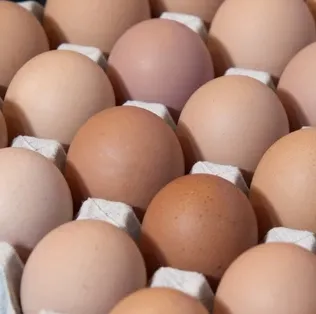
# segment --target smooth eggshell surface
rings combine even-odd
[[[174,314],[208,314],[208,312],[204,306],[197,300],[177,290],[165,288],[146,288],[138,291],[128,296],[116,305],[112,311],[108,314],[159,314],[163,313]]]
[[[185,106],[180,117],[177,129],[177,133],[183,148],[188,170],[195,162],[203,160],[221,164],[237,166],[243,171],[246,179],[250,181],[253,173],[265,151],[277,140],[289,132],[288,120],[282,104],[274,92],[266,85],[252,78],[239,75],[220,77],[206,84],[194,93]]]
[[[249,250],[238,258],[230,267],[225,274],[219,286],[216,294],[213,314],[265,314],[269,313],[288,314],[310,314],[316,312],[316,300],[314,297],[314,292],[316,288],[316,259],[315,255],[308,251],[293,244],[277,243],[261,245]]]
[[[3,110],[6,119],[11,140],[18,135],[26,135],[56,140],[65,146],[69,145],[79,128],[94,114],[107,108],[115,106],[115,98],[112,86],[104,71],[94,62],[87,57],[75,52],[69,51],[54,50],[35,57],[22,67],[15,76],[10,85],[5,98]]]
[[[106,54],[108,54],[119,37],[128,29],[135,24],[150,18],[150,9],[148,0],[88,0],[48,0],[45,7],[43,24],[49,38],[50,42],[52,48],[56,48],[60,43],[66,42],[88,46],[93,46],[99,48]]]
[[[60,225],[71,220],[73,216],[73,208],[70,190],[63,176],[56,166],[49,160],[37,153],[32,151],[20,148],[5,148],[0,150],[0,226],[0,241],[7,242],[14,246],[21,258],[25,261],[35,246],[46,234]]]
[[[48,40],[42,27],[36,18],[29,12],[17,4],[7,1],[0,1],[0,40],[1,44],[0,57],[0,96],[3,97],[10,82],[17,71],[29,60],[35,56],[49,49]]]
[[[141,242],[140,246],[146,262],[149,274],[161,266],[168,266],[185,270],[198,272],[206,275],[211,284],[215,287],[222,275],[233,260],[240,254],[249,248],[257,244],[258,234],[256,218],[251,205],[246,196],[238,188],[228,181],[219,177],[205,174],[195,174],[179,178],[171,182],[156,195],[150,204],[143,220]]]
[[[282,74],[277,88],[277,92],[287,112],[292,130],[297,130],[304,126],[316,126],[316,110],[315,106],[316,100],[316,95],[314,83],[316,79],[316,43],[313,43],[300,51],[289,63]]]
[[[304,1],[290,0],[237,0],[226,0],[217,12],[213,20],[210,31],[210,38],[209,47],[214,59],[214,63],[216,67],[216,75],[222,75],[229,68],[233,66],[250,69],[264,71],[270,73],[274,78],[278,79],[287,64],[298,51],[316,40],[316,29],[313,17],[308,7]]]
[[[160,16],[164,11],[173,12],[188,14],[200,17],[205,23],[210,24],[217,10],[224,0],[150,0],[151,5],[154,16]]]
[[[66,176],[72,190],[74,198],[79,205],[88,197],[101,198],[109,200],[123,202],[138,209],[142,212],[146,210],[150,201],[161,188],[175,178],[184,174],[184,159],[180,144],[174,132],[161,118],[146,110],[134,107],[121,106],[105,110],[93,117],[80,129],[70,147],[67,158]]]
[[[83,220],[70,222],[54,230],[45,237],[34,250],[27,263],[23,274],[21,286],[21,301],[24,314],[39,313],[43,308],[56,312],[71,314],[85,314],[89,313],[100,314],[108,313],[116,303],[129,294],[146,286],[146,272],[143,259],[135,243],[124,231],[106,222],[94,220]]]
[[[120,104],[129,99],[150,102],[162,103],[169,108],[176,121],[185,103],[195,90],[205,83],[213,78],[213,65],[212,60],[206,47],[200,36],[186,26],[174,21],[163,19],[154,19],[142,22],[128,30],[118,41],[114,47],[108,61],[108,72]]]
[[[277,141],[265,154],[259,164],[254,175],[249,194],[250,200],[257,214],[261,238],[273,227],[282,226],[294,229],[309,230],[307,231],[316,232],[316,210],[315,212],[316,200],[315,188],[316,182],[316,128],[308,128],[291,133]]]

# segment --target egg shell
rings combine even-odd
[[[147,110],[130,106],[121,106],[102,111],[90,119],[79,131],[75,137],[69,149],[65,174],[77,205],[89,197],[105,199],[111,201],[122,202],[133,207],[139,215],[143,214],[151,200],[161,188],[175,178],[184,174],[184,159],[180,144],[173,130],[160,118]]]
[[[179,115],[185,103],[195,90],[205,83],[213,78],[213,65],[212,60],[202,39],[189,28],[178,22],[165,19],[154,19],[142,22],[129,29],[117,42],[113,48],[108,60],[108,73],[113,85],[119,103],[123,103],[128,100],[136,100],[140,101],[162,103],[168,107],[173,118],[177,121]]]
[[[3,111],[7,122],[10,140],[19,135],[25,135],[56,140],[67,147],[80,127],[94,114],[115,105],[115,98],[112,86],[104,71],[93,61],[79,53],[71,51],[54,50],[42,54],[32,59],[21,68],[12,80],[4,101]]]
[[[40,23],[42,23],[43,18],[44,8],[39,2],[35,1],[21,1],[23,2],[18,2],[19,5],[31,13],[37,18]]]
[[[316,199],[314,188],[316,181],[316,128],[306,128],[289,134],[278,141],[265,153],[256,170],[250,189],[249,197],[257,215],[261,239],[271,228],[281,226],[289,228],[316,232],[316,227],[315,223],[316,215],[315,209]]]
[[[151,5],[152,9],[153,15],[158,17],[161,14],[166,11],[171,12],[175,12],[193,15],[200,17],[208,25],[210,24],[216,12],[224,0],[150,0]]]
[[[316,126],[316,112],[315,107],[316,95],[313,82],[316,77],[315,73],[316,67],[316,43],[313,43],[300,51],[289,63],[282,74],[278,85],[277,92],[287,112],[290,122],[291,130],[297,130],[304,126]]]
[[[48,232],[62,224],[71,220],[73,216],[73,207],[70,190],[61,172],[48,160],[39,154],[32,151],[21,148],[5,148],[0,151],[0,170],[1,174],[0,179],[0,241],[8,242],[15,248],[22,259],[26,260],[29,254],[35,246]]]
[[[266,150],[277,140],[289,132],[289,123],[282,104],[274,92],[267,86],[255,79],[245,76],[232,75],[218,78],[211,81],[204,85],[193,94],[185,105],[180,117],[177,129],[177,134],[180,140],[185,156],[188,170],[198,161],[204,161],[235,166],[241,170],[247,183],[249,183],[256,167]]]
[[[45,309],[68,314],[84,314],[89,313],[100,314],[109,313],[113,306],[129,294],[146,286],[146,272],[143,259],[134,241],[122,230],[106,222],[94,220],[78,220],[63,225],[49,233],[36,247],[25,266],[21,286],[21,303],[24,314],[33,314]],[[59,257],[56,263],[56,256]]]
[[[215,69],[216,75],[222,75],[228,68],[233,66],[241,68],[257,70],[268,72],[277,80],[280,76],[287,64],[298,51],[316,40],[316,29],[313,17],[304,1],[290,0],[258,0],[254,1],[250,0],[226,0],[219,9],[213,20],[209,34],[210,38],[209,45],[210,50],[214,59]]]
[[[262,314],[270,313],[289,314],[308,314],[316,312],[316,301],[314,297],[314,292],[316,288],[316,256],[304,249],[294,244],[274,243],[269,243],[258,246],[246,252],[234,261],[225,274],[218,288],[215,299],[213,314],[249,314],[253,313]]]
[[[199,301],[188,295],[174,289],[162,288],[146,288],[138,291],[130,295],[117,304],[109,314],[146,314],[150,312],[152,314],[168,313],[177,314],[208,314],[207,310]]]
[[[108,54],[119,37],[128,29],[132,26],[142,21],[150,18],[150,9],[148,0],[91,0],[87,1],[83,0],[48,0],[45,7],[43,24],[48,36],[52,48],[57,48],[60,44],[65,42],[75,44],[97,47],[103,51],[103,53]]]
[[[28,61],[35,56],[48,50],[49,48],[48,41],[44,31],[37,19],[29,12],[17,4],[7,1],[0,1],[0,35],[1,41],[0,64],[0,97],[4,96],[8,86],[16,72]]]
[[[222,275],[233,260],[240,254],[257,243],[258,230],[255,215],[250,203],[244,193],[228,181],[216,176],[204,174],[197,174],[181,177],[174,180],[159,191],[150,204],[147,210],[142,224],[140,246],[144,256],[149,274],[161,266],[165,266],[202,273],[206,276],[213,288],[215,288]]]

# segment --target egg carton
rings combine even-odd
[[[290,243],[295,244],[308,250],[311,252],[316,253],[316,236],[313,232],[288,228],[282,227],[277,227],[272,229],[267,233],[267,234],[264,240],[264,243],[278,242]]]
[[[218,176],[229,181],[235,185],[247,195],[249,194],[249,188],[246,183],[243,176],[241,170],[237,167],[228,165],[224,165],[203,161],[199,161],[193,166],[190,172],[190,174],[209,174],[213,175]]]
[[[12,246],[4,242],[0,242],[0,314],[22,314],[22,312],[19,304],[20,286],[24,266],[21,260],[15,250]]]
[[[57,49],[58,50],[63,50],[76,52],[81,54],[87,57],[96,63],[104,70],[106,69],[107,65],[107,61],[102,51],[98,48],[90,46],[85,46],[76,44],[72,44],[64,43],[60,45],[59,45]]]
[[[30,150],[38,153],[50,160],[63,172],[65,165],[66,157],[66,153],[62,145],[58,142],[54,140],[46,139],[42,139],[34,137],[28,136],[22,136],[22,135],[15,138],[12,143],[10,147],[22,148]]]
[[[192,30],[200,36],[204,42],[206,42],[208,37],[208,33],[204,23],[202,19],[196,16],[188,14],[169,12],[163,12],[160,17],[162,19],[172,20],[180,23],[186,26]]]
[[[37,18],[40,23],[42,23],[43,19],[44,12],[44,8],[41,4],[36,1],[24,1],[22,2],[18,2],[18,6],[19,5],[31,13]]]
[[[128,233],[135,241],[138,241],[140,237],[140,223],[135,214],[132,207],[123,203],[119,202],[115,202],[102,199],[92,198],[88,198],[82,205],[77,216],[77,220],[89,219],[93,219],[105,221],[112,224]]]
[[[225,72],[225,76],[234,75],[240,75],[250,77],[259,81],[268,86],[272,89],[274,90],[276,89],[271,75],[270,74],[266,72],[248,69],[239,68],[233,67],[234,68],[230,68]]]
[[[132,106],[144,109],[149,111],[153,113],[161,118],[174,130],[176,129],[176,124],[173,119],[168,109],[165,105],[158,103],[154,103],[139,101],[135,101],[129,100],[122,105],[125,106]]]
[[[214,298],[214,294],[204,275],[196,272],[185,271],[169,267],[162,267],[156,271],[153,276],[150,283],[151,288],[157,287],[161,287],[170,288],[183,292],[197,299],[212,313]]]

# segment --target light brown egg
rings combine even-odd
[[[135,24],[150,18],[150,8],[148,0],[76,0],[47,0],[45,8],[43,24],[49,38],[52,48],[56,48],[60,44],[64,42],[98,47],[106,54],[108,54],[119,37],[128,29]]]
[[[316,93],[314,83],[316,79],[316,43],[313,43],[300,51],[289,63],[282,74],[278,85],[277,92],[287,112],[292,130],[296,130],[304,126],[316,126],[316,109],[315,105],[316,101]]]
[[[68,223],[61,226],[50,233],[40,242],[31,255],[25,267],[21,285],[21,303],[24,314],[33,314],[45,309],[56,312],[71,314],[106,314],[123,298],[138,289],[145,287],[146,281],[146,272],[143,259],[135,243],[124,231],[106,222],[94,220],[82,220]]]
[[[229,265],[237,256],[249,248],[257,244],[258,234],[256,219],[250,203],[245,195],[238,188],[228,181],[219,177],[205,174],[195,174],[178,178],[159,191],[150,204],[143,220],[140,246],[144,256],[149,274],[161,266],[169,266],[184,270],[195,271],[205,275],[214,288]]]
[[[273,145],[265,154],[259,164],[254,175],[250,190],[249,196],[257,215],[261,239],[270,228],[279,226],[316,232],[316,196],[315,192],[316,178],[316,130],[314,127],[294,132],[282,138]]]
[[[288,120],[284,109],[279,99],[269,87],[250,77],[235,75],[218,78],[206,84],[194,93],[185,106],[180,117],[177,132],[184,151],[188,170],[197,161],[204,160],[217,163],[237,166],[243,171],[246,179],[250,181],[253,173],[259,161],[267,149],[277,140],[289,132]]]
[[[182,109],[185,103],[192,94],[202,85],[212,79],[214,75],[212,59],[207,49],[205,44],[198,35],[186,26],[174,21],[163,19],[154,19],[142,22],[128,30],[118,41],[114,47],[109,57],[108,73],[113,84],[119,103],[122,103],[130,99],[164,104],[168,107],[173,117],[177,120]]]
[[[232,264],[224,275],[216,294],[213,314],[265,314],[269,313],[274,314],[311,314],[316,312],[316,300],[314,296],[316,285],[316,256],[310,252],[300,247],[293,244],[277,243],[271,243],[258,246],[246,252],[242,255]]]
[[[184,174],[184,159],[180,144],[174,132],[161,118],[146,110],[134,107],[122,106],[105,110],[91,118],[78,132],[71,145],[67,157],[66,176],[72,190],[74,199],[78,205],[88,197],[94,197],[123,202],[135,207],[136,211],[144,212],[151,200],[160,189],[175,178]]]
[[[210,31],[210,39],[209,46],[214,59],[216,74],[219,75],[223,74],[226,69],[232,66],[243,68],[265,71],[271,74],[275,79],[279,78],[284,69],[287,64],[298,51],[316,40],[316,29],[313,17],[304,1],[290,0],[237,0],[226,0],[217,12],[213,20]]]
[[[57,140],[65,146],[69,145],[78,129],[94,114],[115,105],[115,97],[111,83],[101,67],[87,57],[75,52],[54,50],[40,55],[32,59],[20,69],[13,79],[8,89],[5,99],[3,110],[7,123],[10,139],[21,134]]]
[[[33,57],[49,49],[48,40],[42,27],[36,18],[29,12],[17,4],[7,1],[0,1],[0,43],[1,47],[0,54],[0,96],[3,97],[10,82],[14,75],[19,69],[24,64]]]
[[[197,300],[179,291],[167,288],[146,288],[138,291],[128,296],[116,305],[112,311],[108,314],[159,314],[163,313],[168,314],[208,314],[208,312],[204,306]]]
[[[0,150],[0,226],[0,241],[8,242],[15,248],[22,259],[26,260],[28,256],[37,243],[49,232],[60,225],[71,220],[73,216],[73,208],[70,190],[63,176],[56,166],[47,159],[36,152],[20,148],[5,148]]]
[[[154,16],[159,17],[164,11],[181,13],[193,15],[200,17],[206,24],[210,24],[217,10],[224,0],[150,0],[151,5]]]
[[[2,111],[0,111],[0,148],[3,148],[7,146],[8,144],[8,135],[6,123],[5,119],[3,115]],[[0,98],[0,104],[2,104],[2,100]]]

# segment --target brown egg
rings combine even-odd
[[[146,210],[150,201],[161,188],[175,178],[184,174],[184,162],[181,147],[174,132],[161,118],[146,110],[127,106],[108,109],[94,116],[80,129],[70,147],[67,158],[66,175],[77,204],[79,204],[88,197],[93,197],[124,202],[142,211]]]
[[[153,19],[151,20],[142,22],[128,30],[118,41],[114,47],[109,59],[109,74],[113,84],[117,96],[120,103],[130,99],[151,102],[162,103],[171,109],[171,114],[177,119],[185,103],[192,93],[202,85],[213,78],[213,66],[211,58],[207,49],[201,38],[194,32],[186,26],[174,21],[163,19]]]
[[[313,17],[304,1],[290,0],[255,0],[226,0],[216,13],[210,31],[210,39],[209,46],[214,58],[216,74],[219,75],[223,74],[226,69],[232,66],[243,68],[265,71],[271,74],[274,78],[278,79],[287,64],[298,51],[316,40],[316,29]]]
[[[313,43],[300,51],[289,63],[285,69],[279,81],[277,92],[287,112],[292,130],[296,130],[304,126],[316,126],[316,110],[315,106],[316,98],[316,94],[314,86],[314,82],[316,78],[316,43]]]
[[[45,8],[43,24],[49,38],[52,48],[56,48],[60,44],[64,42],[99,47],[104,53],[108,54],[119,37],[128,29],[135,24],[142,21],[150,18],[150,8],[148,0],[91,0],[87,1],[83,0],[47,0]]]
[[[271,89],[257,80],[245,76],[233,75],[218,78],[206,84],[194,93],[185,106],[180,117],[177,132],[185,153],[188,171],[195,161],[205,160],[221,164],[235,165],[244,171],[245,178],[249,181],[260,159],[267,149],[277,140],[289,132],[288,120],[284,109],[279,99]]]
[[[84,220],[80,221],[74,221],[59,227],[50,233],[40,242],[31,255],[25,267],[21,285],[21,303],[24,314],[39,313],[43,308],[51,311],[70,314],[103,314],[108,313],[116,303],[129,294],[145,286],[146,282],[146,272],[143,259],[135,243],[124,231],[106,222],[94,220]]]
[[[282,138],[273,145],[265,154],[259,164],[254,175],[249,194],[250,200],[257,214],[261,238],[265,235],[267,231],[273,227],[282,226],[295,229],[301,229],[316,232],[316,196],[315,192],[316,178],[316,130],[314,127],[294,132]]]
[[[154,16],[159,16],[165,11],[182,13],[187,14],[198,16],[208,24],[210,24],[217,10],[224,0],[150,0],[151,5]]]
[[[11,82],[6,95],[3,110],[8,126],[10,139],[20,134],[52,139],[56,140],[65,145],[69,145],[78,129],[94,114],[104,109],[115,105],[115,98],[112,86],[104,71],[94,62],[85,56],[75,52],[54,50],[40,55],[32,59],[20,69]]]
[[[216,294],[213,314],[265,314],[269,313],[274,314],[307,314],[316,313],[316,300],[314,296],[316,287],[316,258],[314,254],[300,247],[293,244],[277,243],[270,243],[261,245],[249,250],[239,257],[229,268],[225,274],[219,286]]]
[[[0,111],[0,148],[3,148],[7,146],[8,144],[8,135],[6,123],[5,119],[2,113],[2,111]],[[0,105],[2,102],[1,97],[0,99]]]
[[[0,150],[0,226],[0,241],[7,242],[14,246],[22,259],[26,260],[28,256],[37,243],[49,232],[60,225],[71,220],[73,216],[73,207],[70,190],[64,178],[58,168],[46,158],[35,152],[20,148],[5,148]]]
[[[116,305],[112,311],[108,314],[159,314],[163,313],[174,314],[208,314],[208,312],[204,306],[197,300],[179,291],[167,288],[147,288],[138,291],[128,296]]]
[[[195,174],[179,178],[171,182],[156,195],[150,204],[144,218],[142,226],[141,247],[147,266],[148,272],[151,273],[161,266],[169,266],[184,270],[194,271],[205,274],[214,288],[226,269],[237,256],[249,248],[257,244],[258,231],[255,215],[248,199],[238,188],[228,181],[219,177],[205,174]]]
[[[30,13],[23,8],[16,4],[8,1],[0,1],[0,41],[1,45],[0,60],[0,96],[3,97],[10,82],[14,75],[22,65],[35,56],[49,49],[47,38],[43,29],[37,19]]]

